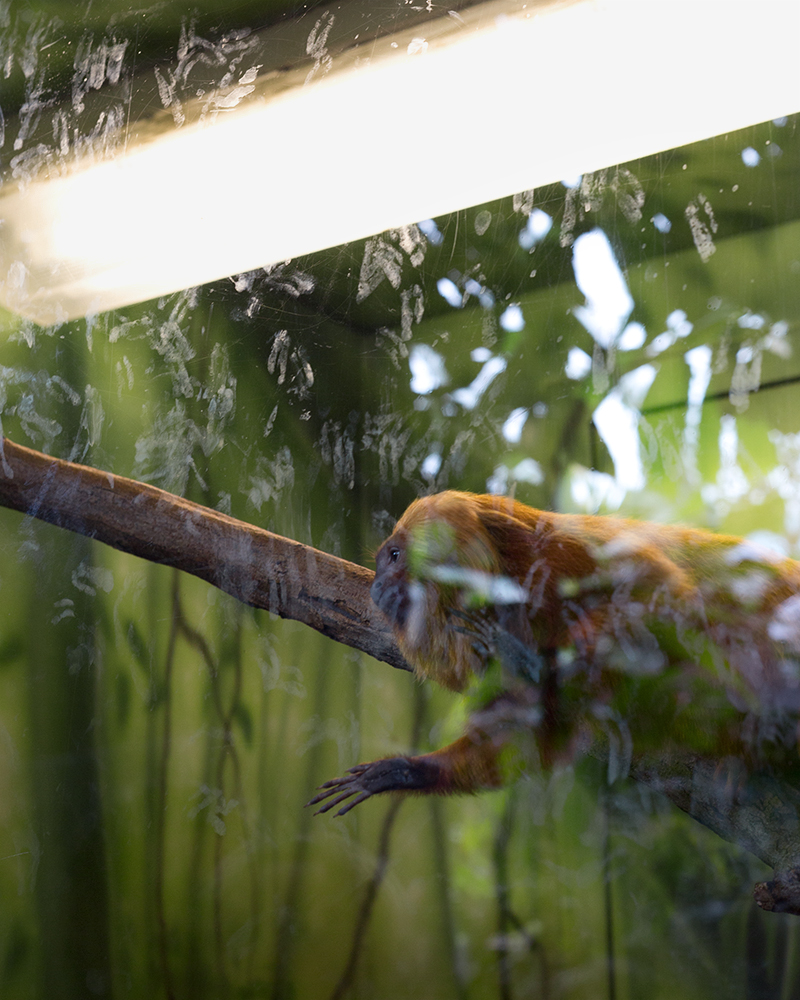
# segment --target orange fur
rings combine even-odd
[[[381,780],[370,785],[370,765],[361,765],[355,778],[337,779],[319,801],[338,792],[337,803],[356,793],[359,801],[381,790],[473,791],[502,782],[501,756],[522,729],[534,730],[540,758],[546,764],[568,750],[580,727],[602,728],[612,716],[627,728],[639,747],[691,738],[713,753],[742,752],[758,758],[764,745],[786,744],[786,721],[795,726],[800,704],[800,563],[762,552],[738,538],[685,527],[660,525],[610,517],[557,514],[536,510],[509,498],[448,491],[413,502],[378,552],[373,598],[390,620],[400,649],[419,675],[459,692],[484,673],[488,661],[501,661],[505,673],[503,709],[484,705],[461,740],[432,754],[402,759],[402,784],[388,761],[381,762]]]

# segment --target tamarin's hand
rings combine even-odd
[[[436,769],[420,758],[397,757],[361,764],[349,769],[346,776],[325,782],[319,787],[323,790],[307,804],[314,805],[324,801],[325,803],[315,814],[324,813],[350,798],[357,796],[336,812],[337,816],[344,815],[356,805],[375,794],[385,791],[426,791],[436,782]]]
[[[519,743],[532,736],[524,751],[545,765],[572,752],[582,738],[607,737],[628,746],[631,753],[682,747],[709,757],[741,756],[749,763],[797,761],[797,726],[800,713],[800,563],[760,550],[743,539],[693,529],[605,517],[556,514],[536,510],[508,498],[450,491],[414,501],[378,552],[372,598],[391,623],[400,649],[418,674],[457,692],[478,684],[478,706],[462,739],[431,754],[359,765],[345,777],[327,783],[312,803],[327,801],[321,812],[352,798],[339,814],[380,791],[469,792],[502,784]]]

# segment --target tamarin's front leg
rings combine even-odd
[[[531,731],[538,712],[527,692],[515,694],[507,692],[472,717],[466,734],[446,747],[424,755],[388,758],[357,765],[344,776],[324,783],[319,793],[307,805],[324,804],[316,813],[324,813],[342,803],[346,803],[335,815],[343,815],[359,803],[381,792],[399,792],[423,794],[465,794],[500,787],[507,782],[510,761],[505,760],[521,732]]]
[[[307,804],[325,803],[316,813],[324,813],[351,798],[335,815],[343,815],[359,803],[376,794],[389,791],[428,794],[473,793],[484,789],[500,787],[503,783],[497,759],[500,749],[491,741],[475,742],[471,736],[464,736],[448,746],[431,753],[417,756],[388,758],[358,765],[350,769],[345,776],[326,782],[319,787],[323,790]]]

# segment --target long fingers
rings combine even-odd
[[[348,803],[336,813],[336,816],[343,816],[354,807],[371,796],[373,794],[368,791],[362,791],[359,795],[350,802]],[[331,803],[331,806],[336,805],[338,801],[341,801],[341,798]]]
[[[324,802],[323,806],[315,811],[314,815],[325,813],[352,796],[357,796],[353,800],[335,814],[339,816],[344,815],[357,804],[370,797],[372,793],[363,789],[359,783],[359,778],[368,768],[370,764],[360,764],[348,769],[346,776],[336,778],[327,781],[318,786],[318,794],[306,803],[306,807],[311,806]]]
[[[320,786],[321,791],[306,804],[306,806],[314,805],[344,790],[351,783],[351,779],[343,778],[339,778],[326,782]],[[349,794],[351,794],[357,789],[350,789]]]
[[[356,794],[360,790],[357,788],[348,788],[337,795],[332,790],[328,795],[334,796],[316,811],[315,815],[325,813],[347,799]],[[313,805],[322,798],[318,796],[317,798],[308,803],[308,805]],[[352,802],[343,811],[345,812],[356,803]],[[339,811],[338,815],[344,814]]]
[[[344,776],[338,778],[329,780],[321,784],[317,789],[332,789],[341,785],[346,782],[352,780]],[[320,798],[332,793],[329,790],[328,792],[324,792],[316,798]],[[307,804],[313,804],[315,800]]]
[[[358,783],[358,776],[364,771],[364,765],[359,765],[348,770],[348,774],[352,775],[329,780],[320,785],[318,794],[309,801],[306,806],[311,806],[324,802],[323,806],[315,812],[315,816],[326,812],[352,796],[359,796],[336,814],[343,815],[354,806],[366,798],[370,797],[371,793],[363,790]]]
[[[321,784],[318,788],[323,790],[328,789],[333,790],[345,784],[353,781],[355,779],[344,776],[329,780]],[[348,769],[347,774],[358,775],[362,774],[369,765],[364,764],[360,764]],[[311,805],[319,801],[328,795],[332,794],[332,791],[324,791],[306,804]]]

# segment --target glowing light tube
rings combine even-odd
[[[17,187],[7,183],[0,191],[0,302],[41,324],[110,309],[301,255],[800,110],[796,49],[800,31],[798,2],[714,0],[550,0],[528,4],[495,1],[360,48],[356,46],[334,58],[330,71],[306,82],[306,72],[265,81],[210,123],[175,126],[171,118],[161,132],[138,141],[131,129],[113,156]]]

